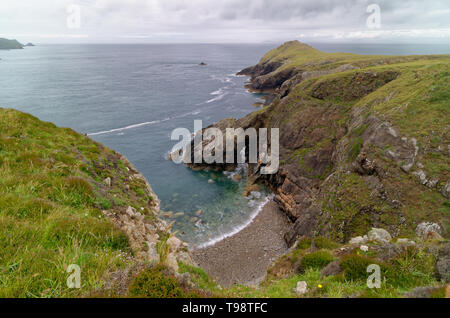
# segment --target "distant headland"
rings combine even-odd
[[[25,47],[29,47],[36,46],[32,43],[28,43],[25,45],[22,44],[16,40],[15,39],[11,40],[3,38],[0,38],[0,50],[7,50],[18,49],[22,49]]]

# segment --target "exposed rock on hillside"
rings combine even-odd
[[[266,54],[257,65],[245,69],[237,74],[250,76],[249,89],[271,92],[271,104],[239,120],[227,119],[215,125],[224,131],[225,127],[280,128],[280,169],[276,175],[259,175],[261,164],[250,164],[248,178],[253,182],[264,182],[276,192],[275,200],[295,224],[286,235],[287,242],[292,245],[297,237],[323,234],[344,242],[373,228],[385,228],[395,237],[401,234],[412,236],[417,225],[423,221],[434,221],[443,228],[443,235],[447,238],[450,221],[450,205],[447,200],[450,175],[449,101],[450,56],[368,56],[340,53],[327,54],[316,50],[294,40]],[[195,168],[233,169],[231,165],[191,164]]]

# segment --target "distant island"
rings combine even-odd
[[[15,39],[11,40],[3,38],[0,38],[0,50],[7,50],[18,49],[22,49],[25,47],[29,47],[36,46],[32,43],[28,43],[25,45],[22,44],[16,40]]]

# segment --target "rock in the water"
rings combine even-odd
[[[439,249],[437,258],[436,267],[436,271],[438,278],[446,282],[446,283],[450,282],[450,244],[446,244]]]
[[[330,276],[332,276],[340,274],[342,271],[341,267],[339,265],[339,261],[334,261],[330,263],[325,267],[323,268],[321,272],[321,276],[325,277]]]
[[[243,177],[241,177],[243,176],[239,174],[235,174],[234,176],[233,174],[232,180],[237,182],[241,181]]]
[[[104,180],[105,186],[106,184],[109,188],[111,185],[111,178],[109,177]]]
[[[423,222],[418,225],[416,229],[416,233],[418,237],[424,240],[436,238],[440,238],[441,236],[441,228],[437,223],[427,222]]]
[[[195,214],[198,216],[199,216],[204,213],[203,212],[202,210],[198,210]]]
[[[306,281],[300,281],[297,283],[297,287],[295,288],[295,292],[299,295],[303,295],[307,293],[308,289],[307,290],[307,285]]]
[[[173,252],[177,251],[180,246],[181,246],[182,242],[177,237],[173,236],[167,240],[167,244],[169,248],[169,251]]]
[[[381,243],[386,243],[391,241],[392,239],[391,235],[386,230],[379,228],[372,228],[368,233],[368,239],[371,241],[375,241]]]

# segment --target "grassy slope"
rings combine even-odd
[[[68,129],[60,129],[51,124],[40,122],[31,116],[11,110],[0,110],[0,240],[0,296],[78,296],[80,291],[68,290],[65,285],[67,274],[63,271],[68,264],[76,263],[82,265],[84,291],[99,287],[105,270],[112,270],[126,266],[129,261],[121,255],[131,252],[125,235],[116,229],[101,213],[102,209],[113,210],[127,205],[146,206],[145,184],[132,184],[133,195],[127,194],[122,185],[116,184],[107,192],[101,182],[107,176],[123,180],[127,179],[125,167],[114,152]],[[268,53],[262,60],[283,60],[286,66],[311,71],[332,69],[349,63],[363,69],[325,75],[300,83],[285,99],[254,113],[250,117],[263,113],[267,116],[269,126],[295,124],[291,118],[311,107],[337,107],[340,115],[338,125],[346,125],[355,109],[364,108],[365,116],[375,115],[391,122],[403,134],[416,137],[421,149],[435,149],[448,145],[448,115],[450,58],[446,56],[414,57],[362,56],[342,53],[328,54],[294,43]],[[226,290],[220,289],[202,270],[180,264],[180,272],[190,272],[192,280],[203,289],[211,291],[216,295],[241,297],[250,296],[294,297],[293,289],[299,280],[306,280],[313,288],[307,296],[341,296],[360,293],[366,291],[365,280],[349,280],[342,277],[321,278],[319,268],[310,268],[301,273],[280,277],[270,272],[265,282],[257,289],[239,286]],[[404,193],[407,204],[401,207],[403,213],[415,220],[411,226],[418,220],[449,220],[449,202],[436,191],[420,186],[411,175],[398,173],[398,166],[388,161],[388,166],[393,169],[395,177],[385,179],[389,190],[398,189],[400,185],[408,191]],[[371,190],[359,175],[352,173],[339,175],[339,189],[330,189],[320,199],[336,221],[350,217],[361,206],[375,206],[389,216],[392,208],[370,196]],[[342,100],[338,94],[334,100],[324,101],[311,97],[312,90],[323,81],[330,83],[348,81],[355,72],[393,70],[400,73],[399,78],[360,99],[350,101]],[[402,279],[385,281],[382,289],[368,296],[397,296],[417,285],[438,284],[432,274],[432,261],[419,250],[412,255],[406,254],[393,261],[390,268],[394,274],[405,273]],[[444,181],[450,177],[448,155],[438,151],[428,151],[421,160],[427,173]],[[283,162],[296,162],[307,170],[306,154],[315,150],[314,146],[288,150],[288,154],[281,158]],[[294,267],[298,257],[308,253],[301,247],[280,261]],[[358,137],[365,127],[357,127],[346,135],[350,144],[358,144]],[[363,234],[368,228],[356,222],[352,234]],[[317,147],[329,141],[325,139],[315,143]],[[375,156],[380,153],[379,148],[370,153]],[[410,229],[401,234],[412,236]],[[148,217],[152,217],[151,211],[147,211]],[[351,81],[347,86],[352,89]]]
[[[102,210],[113,212],[124,209],[130,205],[138,209],[145,206],[144,212],[149,219],[154,217],[150,198],[143,180],[128,180],[129,173],[119,154],[69,129],[59,128],[50,123],[42,122],[30,115],[9,109],[0,109],[0,297],[54,297],[77,296],[88,293],[101,286],[105,271],[113,271],[128,265],[133,252],[130,248],[127,236],[119,230],[103,215]],[[78,264],[81,268],[82,290],[68,289],[65,283],[68,275],[65,271],[69,264]],[[113,181],[111,187],[106,187],[103,180],[110,176]],[[125,190],[125,184],[129,184],[130,190]]]
[[[383,181],[385,187],[392,193],[398,192],[398,195],[405,204],[399,208],[393,208],[371,195],[372,191],[362,177],[355,173],[339,174],[333,181],[340,186],[324,189],[322,198],[323,208],[332,215],[335,228],[344,220],[350,219],[363,207],[374,207],[382,212],[386,218],[385,222],[394,225],[398,222],[396,218],[389,219],[392,213],[405,215],[410,223],[407,227],[402,229],[402,235],[412,236],[415,225],[422,221],[438,221],[446,228],[446,234],[450,233],[450,202],[436,190],[442,188],[450,178],[450,158],[448,150],[450,143],[450,55],[422,56],[370,56],[342,53],[323,53],[303,44],[293,41],[269,52],[262,58],[261,62],[276,61],[283,61],[284,65],[273,73],[285,68],[294,68],[307,71],[332,70],[341,65],[350,64],[359,69],[319,76],[302,82],[284,99],[275,101],[271,107],[264,108],[250,115],[247,120],[257,115],[266,117],[268,126],[280,127],[283,134],[283,127],[296,128],[298,116],[308,116],[312,109],[320,108],[326,111],[337,109],[338,116],[331,126],[318,124],[310,129],[328,129],[328,136],[313,142],[306,141],[302,147],[282,150],[281,164],[297,164],[300,170],[310,171],[314,178],[324,179],[333,171],[351,170],[350,164],[363,149],[372,158],[377,159],[388,172]],[[417,177],[400,171],[398,164],[386,157],[385,152],[390,149],[380,149],[371,144],[364,147],[361,136],[366,128],[364,124],[351,128],[344,137],[348,140],[347,161],[329,169],[323,174],[315,174],[305,161],[307,157],[333,141],[339,129],[347,129],[353,113],[358,109],[362,109],[363,117],[375,116],[381,120],[390,122],[400,135],[417,139],[420,153],[411,171],[417,171],[419,161],[428,178],[440,180],[434,190],[418,184]],[[351,100],[345,98],[347,92],[353,92],[358,89],[358,83],[352,83],[353,75],[368,72],[382,73],[393,71],[399,73],[399,77],[364,97]],[[319,87],[325,87],[330,93],[330,97],[323,100],[312,97],[313,91]],[[361,235],[367,231],[368,225],[362,226],[356,224],[350,235]],[[365,223],[363,219],[355,223]],[[337,239],[340,233],[334,233]]]

